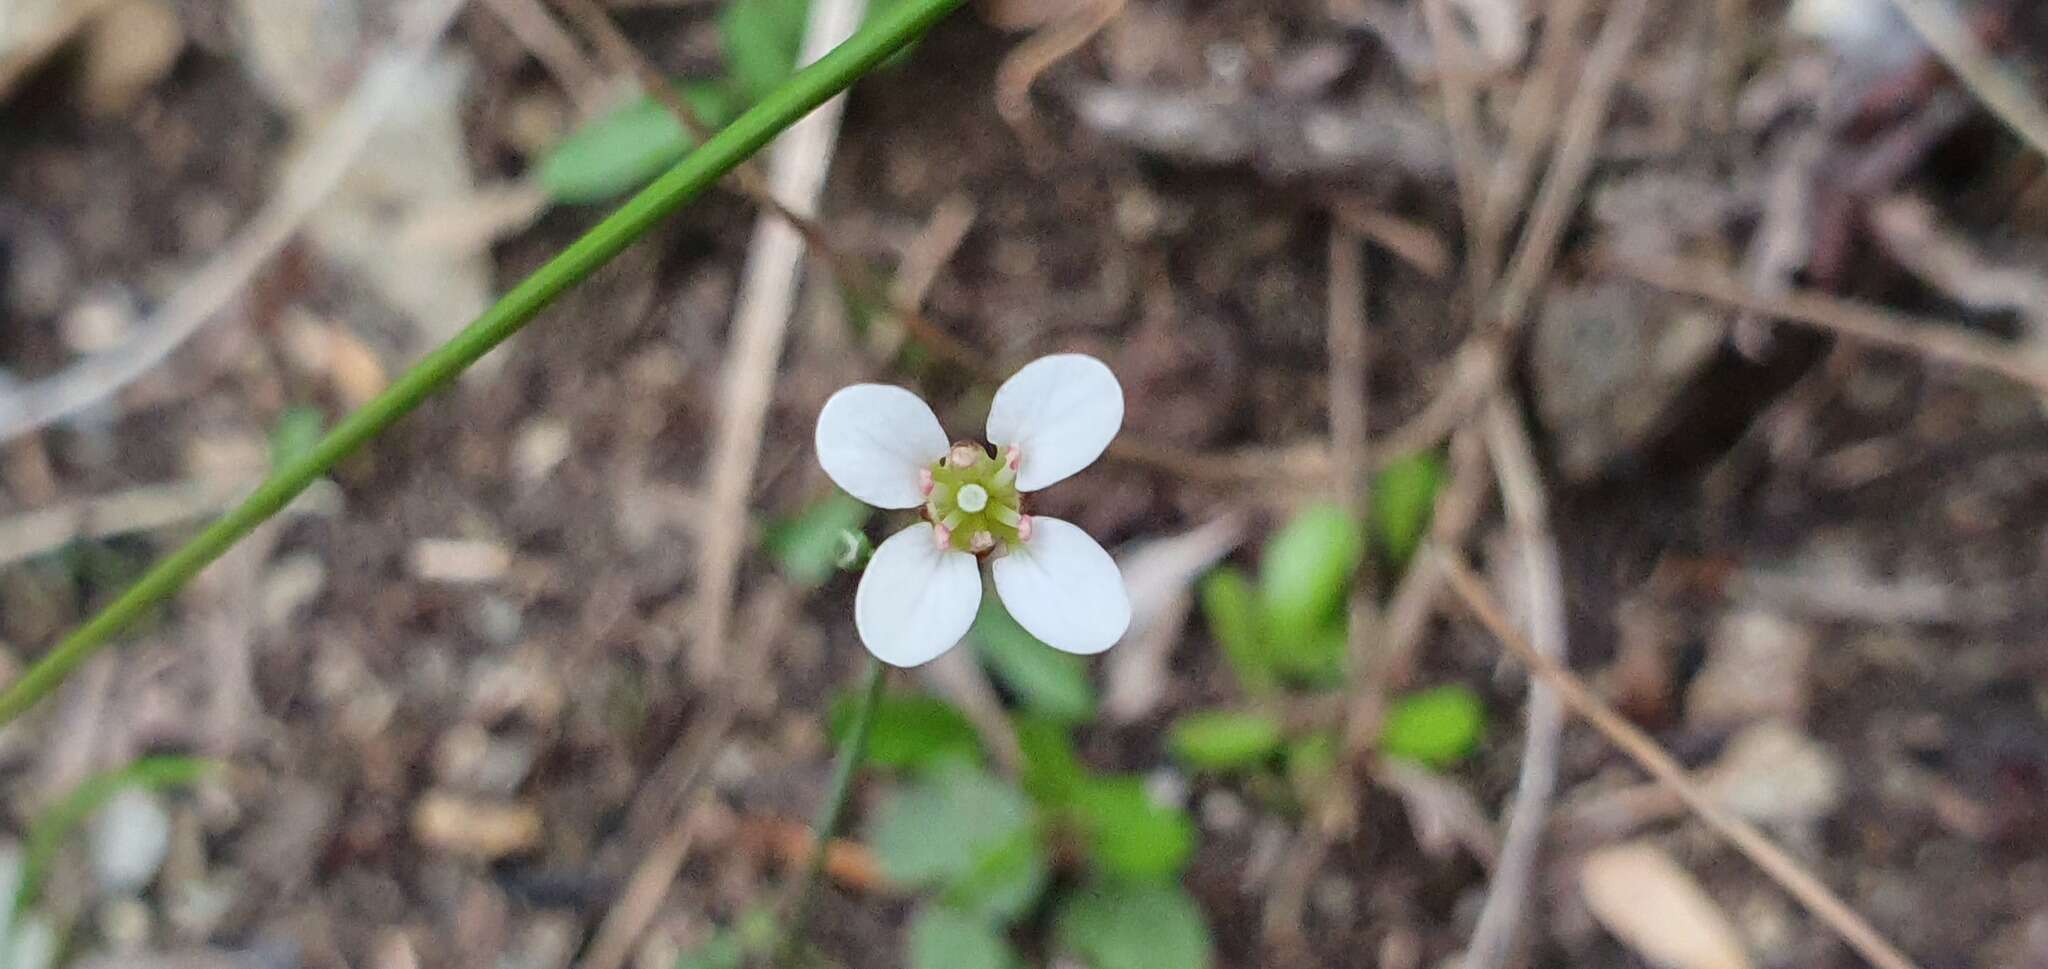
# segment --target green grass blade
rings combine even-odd
[[[276,470],[248,498],[150,570],[137,583],[53,648],[0,694],[0,725],[9,722],[56,688],[71,671],[153,607],[175,594],[188,580],[348,456],[418,407],[425,398],[447,386],[475,361],[521,329],[544,308],[765,145],[786,128],[903,48],[961,4],[964,0],[908,0],[799,73],[517,285],[473,323],[417,363],[376,398],[346,418],[310,450]]]

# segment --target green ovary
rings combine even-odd
[[[931,521],[950,530],[950,547],[963,552],[984,552],[1015,547],[1021,542],[1017,528],[1021,518],[1021,495],[1015,485],[1015,470],[977,445],[958,444],[949,455],[931,466],[932,487],[926,500],[926,511]],[[986,534],[983,549],[975,548],[976,536]],[[958,459],[972,456],[963,467]]]

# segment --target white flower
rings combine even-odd
[[[1106,364],[1086,355],[1061,354],[1041,358],[1023,367],[996,391],[987,424],[987,440],[999,450],[994,456],[976,442],[951,442],[928,405],[903,387],[869,384],[849,386],[832,395],[820,413],[815,440],[819,461],[832,480],[853,497],[883,509],[921,508],[926,521],[905,528],[878,546],[856,591],[856,625],[864,645],[884,662],[908,668],[930,661],[958,643],[978,612],[982,589],[978,559],[990,559],[995,588],[1013,617],[1038,639],[1066,652],[1091,655],[1107,649],[1124,634],[1131,609],[1120,570],[1099,544],[1071,522],[1025,513],[1025,494],[1055,484],[1096,461],[1120,428],[1124,407],[1121,386]]]

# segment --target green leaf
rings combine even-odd
[[[1092,885],[1067,897],[1055,917],[1055,937],[1059,947],[1083,960],[1092,969],[1208,969],[1214,960],[1211,933],[1198,904],[1178,885],[1155,883],[1128,884],[1111,882]]]
[[[783,573],[799,586],[814,588],[829,580],[836,572],[844,534],[861,530],[873,514],[871,507],[837,490],[813,503],[797,515],[772,522],[765,531],[763,544]]]
[[[808,0],[732,0],[721,13],[719,22],[729,80],[745,103],[753,103],[781,84],[792,74],[800,52],[808,13]]]
[[[1209,572],[1200,585],[1200,601],[1210,632],[1232,666],[1242,687],[1250,692],[1266,692],[1275,686],[1276,674],[1272,656],[1265,646],[1258,600],[1250,581],[1240,569],[1224,566]]]
[[[311,452],[325,431],[325,417],[318,409],[302,405],[289,407],[280,414],[270,436],[270,462],[273,470],[284,466]]]
[[[955,761],[936,764],[926,775],[885,801],[877,815],[872,840],[884,876],[897,884],[945,891],[950,902],[997,919],[1011,919],[1029,909],[1042,889],[1050,869],[1040,842],[1032,805],[1021,792],[977,767]]]
[[[864,759],[870,764],[891,769],[918,769],[946,760],[979,763],[983,755],[978,736],[965,716],[942,700],[920,693],[887,694],[878,699]],[[841,743],[850,731],[859,697],[849,692],[836,696],[828,713],[828,732],[835,744]]]
[[[1371,520],[1373,531],[1386,562],[1397,571],[1405,568],[1428,529],[1437,496],[1448,478],[1443,458],[1435,450],[1425,450],[1403,457],[1384,468],[1374,479],[1371,489]]]
[[[1133,879],[1160,879],[1175,876],[1184,869],[1196,847],[1197,832],[1191,818],[1180,808],[1154,803],[1139,777],[1124,776],[1090,779],[1076,791],[1071,807],[1083,833],[1089,858],[1106,874]]]
[[[1455,763],[1475,750],[1482,739],[1484,728],[1484,710],[1482,701],[1473,691],[1461,685],[1448,685],[1405,695],[1395,700],[1390,707],[1381,732],[1380,747],[1385,754],[1441,768]]]
[[[965,876],[945,887],[940,896],[944,903],[994,924],[1010,924],[1029,912],[1043,893],[1050,876],[1050,866],[1037,829],[1019,831],[981,856]]]
[[[1333,504],[1317,504],[1304,509],[1269,540],[1263,557],[1259,592],[1274,657],[1289,672],[1304,675],[1322,675],[1330,663],[1327,630],[1341,618],[1351,578],[1362,557],[1363,541],[1358,524]]]
[[[1281,724],[1272,717],[1259,713],[1231,711],[1204,711],[1180,717],[1171,727],[1169,746],[1174,755],[1190,768],[1203,771],[1227,771],[1251,767],[1268,760],[1280,747],[1284,739]]]
[[[1016,969],[1024,964],[1000,933],[986,923],[970,915],[945,906],[927,906],[916,915],[909,929],[908,969]]]
[[[544,157],[536,169],[536,180],[554,201],[572,204],[604,201],[641,187],[686,155],[694,140],[664,105],[645,95],[579,127]],[[708,126],[721,127],[733,113],[729,98],[719,87],[696,83],[677,90]]]
[[[120,768],[92,776],[80,782],[64,798],[35,817],[28,830],[21,880],[15,899],[16,913],[30,909],[40,892],[42,881],[59,850],[84,821],[118,792],[131,786],[154,790],[192,785],[217,764],[208,760],[177,756],[159,756],[140,758]]]
[[[1025,791],[1040,804],[1049,808],[1058,808],[1069,804],[1088,774],[1079,758],[1065,725],[1045,718],[1027,716],[1016,719],[1015,727],[1024,763],[1020,780]]]
[[[1066,723],[1084,722],[1094,715],[1096,697],[1085,660],[1053,649],[1030,635],[1007,613],[996,596],[985,595],[969,637],[998,680],[1015,693],[1024,707],[1035,713]]]

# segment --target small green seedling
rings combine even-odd
[[[1026,715],[1015,723],[1024,761],[1017,786],[963,760],[949,759],[927,768],[883,803],[869,839],[888,879],[931,893],[910,929],[908,963],[915,968],[959,965],[1011,969],[1020,964],[1008,936],[1033,923],[1034,912],[1053,911],[1057,945],[1092,969],[1203,969],[1210,964],[1210,941],[1198,907],[1177,883],[1196,847],[1198,830],[1184,809],[1155,802],[1138,775],[1096,775],[1083,764],[1063,723],[1049,717]],[[1078,864],[1085,888],[1078,891],[1052,870]],[[1164,912],[1164,921],[1128,922],[1116,914],[1127,909],[1148,919]]]

